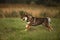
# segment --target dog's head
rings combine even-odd
[[[28,15],[24,13],[22,13],[21,15],[20,13],[20,17],[23,21],[27,21],[28,19]]]
[[[23,16],[22,18],[24,21],[28,21],[28,16],[24,15],[26,16]]]
[[[21,18],[22,19],[24,20],[22,21],[27,21],[27,22],[31,20],[32,18],[33,17],[29,14],[24,14],[20,16]]]

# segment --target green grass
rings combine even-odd
[[[51,23],[52,27],[53,25],[54,31],[49,32],[45,27],[40,25],[41,26],[33,27],[31,28],[36,30],[26,31],[24,31],[26,23],[27,22],[25,22],[18,18],[0,18],[0,40],[60,40],[60,19],[56,18],[53,18]]]

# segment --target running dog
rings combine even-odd
[[[37,26],[43,24],[44,24],[45,27],[50,31],[54,30],[53,29],[50,25],[51,19],[48,17],[42,18],[38,18],[31,16],[33,15],[27,14],[22,14],[21,17],[21,19],[25,20],[27,22],[26,27],[25,31],[26,30],[30,30],[31,28],[31,26]]]

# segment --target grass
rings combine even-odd
[[[45,27],[40,25],[36,27],[33,27],[31,28],[36,30],[26,31],[24,31],[26,23],[26,22],[23,21],[19,18],[0,18],[0,40],[60,40],[60,19],[56,18],[52,18],[51,26],[52,25],[53,25],[54,31],[48,32],[50,31],[46,30],[46,28]]]

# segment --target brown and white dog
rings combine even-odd
[[[44,24],[45,27],[50,31],[54,30],[53,29],[50,25],[51,19],[49,17],[41,18],[37,18],[32,16],[28,14],[23,14],[22,16],[21,14],[21,19],[25,20],[27,22],[26,27],[25,31],[26,30],[30,30],[31,28],[31,26],[37,26],[43,24]]]

